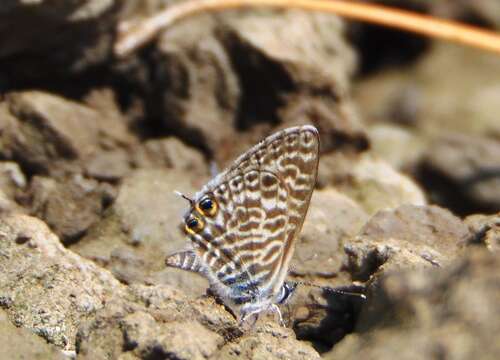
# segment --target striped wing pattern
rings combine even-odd
[[[194,204],[207,197],[214,200],[218,207],[215,216],[206,216],[194,205],[185,217],[196,216],[204,225],[198,232],[189,234],[194,249],[170,255],[166,261],[167,265],[204,274],[208,279],[214,292],[236,313],[243,317],[249,312],[255,312],[277,302],[277,297],[283,285],[294,249],[294,244],[301,229],[316,181],[319,151],[319,138],[317,130],[311,125],[286,129],[268,137],[239,157],[233,165],[210,181],[195,197]]]

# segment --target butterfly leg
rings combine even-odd
[[[259,316],[260,310],[257,310],[244,314],[239,322],[239,326],[242,327],[246,327],[247,329],[251,329],[255,324],[257,321]],[[254,319],[252,320],[249,319]]]
[[[283,318],[281,312],[279,308],[276,304],[271,304],[269,308],[271,312],[272,312],[278,315],[280,325],[283,327],[285,327],[285,322],[284,324]]]

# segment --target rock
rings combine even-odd
[[[106,195],[96,181],[83,178],[78,175],[76,175],[71,178],[61,181],[57,181],[51,178],[37,176],[33,177],[27,194],[26,205],[31,209],[31,213],[44,220],[59,237],[63,243],[68,244],[77,240],[84,235],[89,227],[100,219],[102,213]]]
[[[84,166],[86,174],[90,177],[103,181],[116,181],[122,178],[131,171],[131,167],[128,154],[122,149],[117,149],[112,151],[100,152],[86,162]]]
[[[282,63],[283,71],[287,72],[291,82],[307,87],[322,89],[327,93],[332,90],[342,96],[349,87],[348,83],[349,77],[355,70],[356,62],[355,55],[342,37],[344,26],[342,22],[338,17],[325,14],[313,13],[297,10],[285,10],[278,18],[274,12],[264,12],[244,14],[239,14],[225,19],[226,33],[220,35],[230,50],[243,50],[245,46],[249,51],[260,52],[262,56],[274,62]],[[322,66],[331,60],[331,66]],[[286,23],[291,26],[285,27]]]
[[[348,80],[355,67],[355,56],[342,38],[343,26],[338,17],[325,14],[315,14],[294,10],[283,11],[282,16],[277,17],[272,13],[258,13],[227,17],[226,23],[218,35],[230,53],[242,85],[241,115],[248,118],[240,118],[240,126],[247,129],[253,122],[272,121],[277,111],[298,100],[293,94],[300,93],[304,95],[320,95],[325,101],[324,106],[332,111],[336,111],[336,106],[342,107],[348,88]],[[269,85],[265,89],[260,86],[261,78]]]
[[[480,244],[485,245],[488,250],[492,252],[496,252],[500,251],[500,213],[490,216],[478,214],[469,216],[463,221],[468,225],[472,235],[470,239],[471,244]]]
[[[17,191],[24,189],[26,186],[27,181],[25,176],[22,172],[17,163],[11,162],[0,162],[0,188],[7,194],[12,197],[15,197]]]
[[[138,285],[123,287],[108,273],[62,247],[56,238],[43,223],[33,218],[18,215],[2,219],[0,223],[0,232],[3,236],[0,251],[8,260],[0,264],[2,273],[11,274],[0,283],[1,293],[6,295],[2,299],[2,305],[17,325],[34,328],[37,333],[58,346],[71,350],[75,341],[76,326],[86,319],[79,329],[76,341],[76,350],[82,358],[99,358],[105,355],[117,357],[125,351],[133,353],[136,357],[145,358],[158,354],[168,354],[182,358],[212,357],[217,358],[224,353],[233,354],[234,346],[222,339],[235,339],[241,335],[232,316],[211,298],[194,300],[192,295],[187,297],[174,288],[158,285],[154,287]],[[280,330],[264,331],[258,326],[257,344],[250,340],[254,337],[249,335],[237,342],[236,349],[248,354],[253,345],[271,357],[304,358],[318,357],[314,350]],[[164,256],[161,252],[161,265]],[[117,199],[117,205],[123,200]],[[71,284],[79,284],[75,288]],[[126,191],[132,197],[131,191]]]
[[[22,208],[21,208],[10,198],[0,189],[0,214],[8,213],[13,212],[23,212]]]
[[[394,124],[381,123],[371,126],[368,130],[368,134],[371,146],[371,153],[375,156],[384,160],[393,167],[398,170],[406,172],[414,173],[416,168],[422,157],[427,145],[425,140],[420,136],[411,131],[407,128]]]
[[[495,28],[500,28],[500,3],[484,0],[480,0],[474,2],[454,3],[450,3],[447,1],[437,1],[430,4],[425,1],[422,2],[430,5],[436,15],[444,18],[463,19],[474,17],[479,21]]]
[[[288,305],[288,316],[299,339],[305,339],[314,343],[316,348],[329,349],[354,329],[358,315],[364,302],[360,296],[339,294],[335,289],[351,293],[364,293],[363,285],[359,281],[367,281],[369,276],[359,276],[362,271],[384,271],[393,267],[420,266],[424,260],[412,255],[419,252],[429,261],[442,261],[433,257],[441,251],[445,253],[446,259],[454,257],[458,247],[446,243],[436,248],[433,242],[441,242],[445,238],[452,242],[468,234],[466,226],[445,210],[413,206],[404,206],[392,211],[381,212],[368,221],[369,217],[359,204],[339,192],[328,188],[314,192],[307,218],[291,266],[291,279],[306,283],[300,286]],[[391,255],[389,259],[382,257],[387,254]],[[381,269],[376,268],[380,260]],[[449,234],[451,228],[456,233]],[[376,251],[385,252],[382,256]],[[353,267],[353,262],[360,262]],[[437,229],[434,235],[432,229]]]
[[[462,214],[473,211],[488,212],[495,212],[500,210],[500,180],[499,176],[500,162],[500,141],[492,138],[472,136],[457,134],[447,134],[436,139],[426,152],[421,164],[421,177],[424,184],[440,203],[453,209]]]
[[[186,173],[178,170],[143,169],[133,172],[123,180],[116,200],[106,213],[104,218],[92,227],[87,235],[77,243],[71,246],[72,250],[87,258],[95,261],[111,271],[117,278],[126,283],[158,283],[170,284],[193,294],[204,293],[207,285],[204,279],[196,274],[174,269],[165,269],[164,259],[168,254],[182,249],[186,244],[187,239],[180,228],[183,213],[189,208],[185,200],[174,194],[174,189],[189,195],[195,193],[207,179],[186,177]]]
[[[9,93],[5,98],[5,102],[0,105],[0,112],[9,114],[4,123],[0,141],[3,145],[0,154],[9,159],[16,159],[24,169],[29,169],[34,172],[53,173],[78,172],[79,165],[67,163],[87,160],[101,150],[101,145],[105,144],[108,149],[113,146],[120,147],[133,141],[121,122],[114,117],[104,118],[96,111],[80,104],[46,93],[34,91]]]
[[[364,117],[374,122],[397,122],[405,126],[424,146],[424,151],[415,149],[417,158],[411,161],[421,166],[415,167],[414,175],[426,188],[433,202],[452,209],[456,214],[467,215],[480,212],[494,213],[498,211],[498,186],[494,174],[499,160],[498,141],[500,134],[500,123],[497,117],[500,89],[498,85],[500,61],[492,55],[457,46],[442,43],[434,45],[431,51],[419,60],[411,71],[396,70],[385,72],[373,77],[359,85],[355,97],[364,113]],[[414,146],[413,142],[409,142],[407,147],[396,152],[401,153],[411,152]],[[469,178],[476,171],[481,171],[480,179]],[[453,129],[453,133],[443,133],[443,129]],[[443,76],[435,77],[436,72]]]
[[[320,131],[323,151],[330,150],[336,146],[353,143],[364,149],[368,145],[360,123],[347,96],[349,86],[348,80],[355,67],[355,57],[343,40],[343,25],[337,17],[324,14],[312,14],[299,11],[287,10],[278,18],[272,13],[262,13],[228,17],[225,25],[219,33],[219,37],[230,54],[241,83],[241,98],[238,119],[239,127],[245,129],[253,127],[257,133],[256,123],[279,123],[281,128],[307,123],[316,125]],[[235,143],[243,144],[246,139],[236,139]],[[224,163],[228,158],[222,155],[219,159]],[[237,152],[242,152],[244,145],[240,145]],[[261,85],[264,81],[267,85],[265,90]],[[259,138],[265,135],[261,131]]]
[[[40,166],[51,159],[68,158],[66,159],[81,158],[89,155],[95,151],[98,131],[96,120],[98,116],[92,110],[48,94],[37,92],[13,93],[7,97],[10,112],[18,119],[19,133],[15,138],[11,139],[11,143],[19,145],[17,156],[22,156],[21,151],[25,150],[24,160],[28,162],[28,155],[33,156],[32,164]],[[94,121],[86,121],[82,119],[94,118]]]
[[[13,212],[25,212],[16,202],[16,198],[19,192],[21,192],[26,187],[26,180],[25,176],[22,172],[17,163],[11,162],[0,162],[0,213]]]
[[[295,339],[295,336],[291,330],[280,327],[275,324],[267,324],[249,333],[244,335],[236,341],[223,346],[220,351],[213,356],[213,359],[304,359],[320,359],[319,355],[311,346],[299,341]]]
[[[425,196],[420,188],[408,177],[398,172],[383,160],[367,153],[359,155],[355,154],[339,155],[334,153],[322,157],[320,161],[318,180],[319,186],[325,186],[332,183],[336,189],[352,198],[369,214],[373,214],[380,210],[394,208],[404,204],[422,205],[426,204]]]
[[[286,127],[306,122],[315,124],[321,128],[325,146],[330,147],[351,137],[366,147],[366,139],[348,97],[348,79],[355,66],[354,54],[349,50],[341,35],[343,28],[337,17],[321,14],[314,15],[298,11],[285,11],[282,18],[263,12],[226,14],[215,17],[204,16],[175,26],[165,31],[159,41],[158,89],[153,90],[149,108],[159,117],[165,119],[164,126],[191,144],[201,148],[223,166],[275,129],[277,124]],[[251,130],[251,133],[241,134],[239,130]]]
[[[311,343],[317,351],[324,352],[330,349],[347,335],[354,331],[360,313],[365,301],[361,294],[365,291],[364,287],[357,284],[352,284],[345,286],[338,286],[338,280],[336,276],[329,279],[329,285],[325,279],[308,281],[299,284],[293,297],[282,309],[284,317],[291,324],[298,339]],[[339,278],[346,278],[345,273],[340,273]],[[346,291],[348,294],[341,293]]]
[[[7,215],[0,217],[0,271],[3,275],[0,279],[1,306],[7,314],[11,322],[18,327],[27,328],[42,337],[48,342],[66,350],[74,350],[75,338],[79,324],[104,306],[112,295],[123,296],[123,286],[107,271],[99,268],[93,263],[65,249],[56,237],[42,221],[25,215]]]
[[[351,334],[342,341],[330,352],[323,357],[327,359],[356,359],[365,358],[376,359],[399,358],[424,359],[434,358],[467,359],[497,359],[500,355],[500,345],[496,338],[500,328],[500,320],[498,302],[500,295],[498,276],[500,269],[500,257],[478,248],[444,268],[429,268],[425,270],[401,270],[389,272],[382,277],[377,289],[371,296],[370,305],[365,307],[358,324],[359,333]]]
[[[128,288],[128,295],[120,298],[116,297],[92,319],[83,324],[80,328],[78,335],[77,350],[78,356],[84,359],[107,358],[118,358],[127,354],[133,359],[145,359],[157,357],[163,358],[194,359],[208,358],[215,353],[218,347],[223,345],[225,336],[229,338],[241,335],[232,316],[219,305],[208,299],[190,300],[175,288],[167,286],[153,286],[134,285]]]
[[[349,153],[359,153],[368,149],[370,145],[364,128],[351,102],[346,98],[341,100],[325,98],[323,95],[318,95],[300,94],[294,96],[290,96],[289,101],[286,106],[281,109],[279,113],[283,122],[280,128],[285,128],[299,125],[312,124],[319,130],[321,147],[322,153],[343,151]]]
[[[202,16],[167,29],[160,37],[158,45],[158,65],[156,87],[152,92],[151,106],[154,112],[160,114],[166,128],[181,136],[187,141],[204,149],[214,152],[220,147],[224,139],[234,136],[233,122],[236,114],[240,93],[237,78],[232,68],[231,60],[220,42],[213,36],[217,25],[213,18],[209,16]]]
[[[498,107],[500,72],[500,60],[497,56],[479,50],[442,42],[438,42],[410,68],[397,68],[370,77],[358,84],[355,95],[355,99],[364,118],[379,122],[389,121],[401,123],[401,118],[412,129],[422,133],[427,138],[442,133],[443,129],[452,129],[456,132],[468,135],[496,137],[500,137],[500,123],[496,115]]]
[[[8,356],[9,359],[55,359],[59,360],[68,359],[63,353],[54,346],[49,344],[41,338],[32,333],[28,329],[16,327],[9,320],[5,311],[0,309],[0,341],[3,356]]]
[[[113,0],[81,0],[69,2],[59,2],[55,3],[45,0],[35,1],[21,0],[6,2],[0,11],[0,41],[3,45],[0,51],[0,61],[7,77],[8,82],[15,86],[17,81],[25,81],[29,79],[54,79],[55,75],[69,74],[84,70],[91,66],[101,63],[109,58],[112,42],[112,30],[116,22],[116,16],[117,2]],[[36,24],[37,31],[33,32],[27,24]],[[21,68],[25,71],[12,71]],[[61,32],[62,27],[66,30]]]
[[[211,356],[223,342],[223,338],[219,335],[207,329],[199,323],[194,321],[176,322],[169,323],[167,327],[160,327],[152,316],[146,313],[136,312],[124,318],[122,324],[125,341],[125,347],[132,349],[135,354],[140,358],[150,358],[154,356],[169,357],[174,357],[184,359],[205,359]]]
[[[340,270],[344,254],[343,247],[345,240],[356,235],[368,219],[368,216],[359,205],[346,196],[331,189],[316,190],[313,194],[308,212],[290,267],[290,271],[293,275],[301,277],[305,276],[312,277],[316,282],[334,277],[342,277]]]
[[[146,141],[135,153],[135,162],[138,167],[155,168],[155,167],[176,169],[186,171],[189,175],[194,177],[199,176],[204,176],[209,173],[207,163],[201,153],[193,148],[186,145],[181,141],[173,136],[168,138],[156,139]]]
[[[346,269],[351,273],[354,279],[375,281],[382,274],[388,271],[406,268],[435,267],[442,267],[448,264],[462,253],[471,235],[468,228],[462,221],[447,210],[434,206],[424,206],[404,205],[394,210],[386,211],[381,211],[371,218],[356,237],[346,244],[345,249],[349,260],[345,265]]]

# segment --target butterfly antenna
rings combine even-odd
[[[188,201],[193,207],[194,204],[194,200],[190,198],[184,194],[176,190],[174,190],[174,193]]]
[[[368,299],[367,298],[366,295],[359,293],[351,292],[338,289],[327,286],[322,286],[305,282],[299,281],[295,282],[299,285],[302,285],[312,287],[319,288],[325,291],[336,293],[349,296],[353,296],[358,297],[364,300]]]
[[[219,170],[218,166],[216,162],[212,160],[211,162],[210,160],[210,173],[211,177],[216,177],[218,175],[219,171]]]

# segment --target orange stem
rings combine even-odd
[[[172,5],[153,16],[128,27],[119,33],[118,40],[115,45],[115,54],[120,57],[126,56],[155,37],[161,30],[179,20],[197,13],[203,12],[252,7],[297,8],[306,10],[333,13],[348,18],[396,28],[431,37],[438,38],[495,52],[500,54],[500,35],[494,32],[480,29],[470,26],[451,21],[439,19],[407,11],[371,4],[334,0],[190,0]]]

